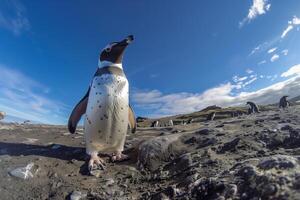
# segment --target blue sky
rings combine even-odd
[[[300,59],[299,55],[300,41],[300,2],[296,0],[281,1],[267,0],[223,1],[219,0],[163,1],[132,0],[128,1],[115,0],[109,1],[37,1],[3,0],[0,5],[0,110],[6,111],[9,115],[45,123],[64,124],[74,106],[85,93],[97,66],[99,52],[109,42],[119,40],[130,34],[135,35],[135,41],[126,51],[123,66],[130,83],[131,96],[130,100],[138,116],[146,116],[153,117],[192,112],[214,104],[222,106],[243,105],[246,100],[253,100],[262,104],[277,102],[282,93],[294,96],[300,95]]]

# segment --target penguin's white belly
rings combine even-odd
[[[86,150],[88,154],[95,152],[110,153],[118,151],[123,151],[123,149],[126,137],[128,125],[128,112],[129,106],[128,102],[129,97],[128,96],[129,87],[126,77],[109,74],[103,74],[103,75],[94,77],[90,90],[88,102],[86,111],[86,115],[84,124],[85,132]]]

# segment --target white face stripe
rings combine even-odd
[[[98,67],[101,68],[107,66],[112,66],[117,67],[123,69],[122,64],[123,63],[115,63],[108,61],[100,61],[100,58],[98,61]]]

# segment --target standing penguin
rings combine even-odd
[[[84,127],[86,147],[86,152],[90,157],[88,166],[90,172],[95,169],[104,169],[104,162],[98,155],[98,153],[105,153],[111,155],[112,161],[121,161],[129,158],[122,153],[124,146],[128,125],[128,123],[133,132],[135,132],[136,124],[134,113],[129,104],[129,86],[128,81],[123,71],[122,64],[123,55],[126,48],[133,40],[133,36],[129,36],[120,42],[113,42],[107,45],[100,54],[98,65],[98,68],[94,76],[90,86],[86,94],[73,110],[70,116],[68,124],[68,128],[71,133],[75,133],[77,124],[83,114],[86,113],[84,121]]]
[[[246,104],[250,106],[249,110],[248,108],[248,114],[257,113],[259,113],[260,112],[258,106],[253,102],[248,101]]]
[[[217,112],[211,112],[209,115],[208,113],[207,120],[212,121],[214,120],[216,113]]]
[[[290,106],[290,103],[287,99],[288,96],[284,95],[286,96],[283,96],[281,99],[280,97],[279,108],[286,108]]]

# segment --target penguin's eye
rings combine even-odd
[[[110,52],[112,48],[110,47],[106,48],[105,49],[106,52]]]

